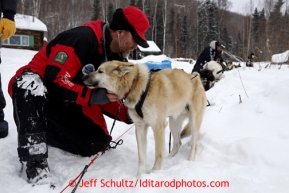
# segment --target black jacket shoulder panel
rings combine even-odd
[[[78,58],[80,61],[82,67],[88,64],[93,64],[95,68],[95,70],[98,68],[101,63],[103,56],[103,55],[98,52],[98,41],[96,36],[94,32],[90,27],[86,26],[81,26],[62,32],[56,36],[57,37],[50,42],[48,44],[46,48],[46,53],[47,57],[49,57],[51,52],[51,49],[58,44],[67,46],[73,48],[75,54]],[[83,82],[81,78],[83,75],[82,70],[79,70],[73,80],[74,82],[79,84]]]
[[[98,47],[98,42],[94,32],[93,31],[90,27],[85,26],[81,26],[60,33],[60,34],[47,45],[47,49],[46,51],[47,57],[49,57],[51,50],[52,47],[58,44],[64,45],[67,46],[72,47],[75,53],[79,59],[83,66],[84,65],[90,63],[94,63],[94,56],[98,55],[99,54],[97,49]]]

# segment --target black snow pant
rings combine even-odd
[[[6,101],[3,94],[1,79],[1,72],[0,75],[0,122],[4,120],[4,113],[3,109],[4,109],[6,105]]]
[[[74,104],[62,102],[56,100],[48,99],[48,91],[43,95],[36,95],[31,90],[21,87],[21,80],[23,83],[23,74],[18,77],[13,85],[13,94],[12,99],[13,103],[14,117],[18,132],[18,155],[21,161],[41,160],[48,157],[47,144],[81,156],[93,156],[107,146],[111,139],[111,137],[105,134],[105,132],[88,117],[82,113],[82,106]],[[35,75],[40,79],[39,75],[32,73],[35,77]],[[30,77],[28,81],[32,81]],[[33,89],[37,89],[36,85]],[[32,82],[33,85],[36,82]]]

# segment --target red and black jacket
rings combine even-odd
[[[95,69],[97,69],[104,59],[104,50],[109,46],[103,45],[104,40],[103,27],[104,23],[100,20],[89,22],[81,26],[62,32],[45,47],[43,48],[36,54],[28,65],[21,67],[11,79],[9,83],[8,90],[11,98],[13,94],[12,87],[16,77],[28,70],[36,73],[40,75],[52,99],[70,103],[75,103],[83,106],[83,111],[86,116],[90,117],[94,122],[105,130],[106,130],[106,125],[102,113],[114,118],[116,111],[119,106],[119,103],[109,103],[102,105],[88,105],[92,90],[88,88],[83,84],[82,79],[83,74],[82,69],[86,64],[93,64]],[[119,116],[119,120],[125,122],[127,119],[127,112],[123,109]]]

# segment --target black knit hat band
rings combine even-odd
[[[139,36],[135,29],[129,22],[125,16],[123,12],[123,9],[119,8],[114,12],[112,20],[110,23],[110,29],[115,30],[126,30],[130,32],[131,32],[132,36],[137,44],[145,48],[149,47],[148,43]]]
[[[120,8],[118,9],[114,12],[112,21],[110,23],[110,28],[113,30],[121,30],[134,31],[134,28],[133,27],[128,21],[124,15],[122,10],[124,10]]]

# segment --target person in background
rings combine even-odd
[[[16,26],[14,21],[14,17],[16,12],[17,2],[17,0],[0,0],[0,14],[4,16],[0,19],[0,35],[1,39],[0,44],[0,50],[1,48],[1,41],[5,40],[15,34],[16,30]],[[5,100],[2,88],[1,77],[1,71],[0,74],[0,138],[5,138],[8,134],[8,122],[4,120],[4,109],[6,105],[6,100]],[[1,52],[0,54],[0,65],[1,63]]]
[[[216,61],[221,64],[223,63],[222,52],[224,48],[225,50],[225,44],[214,40],[215,41],[210,42],[210,45],[206,47],[203,51],[199,56],[196,62],[192,71],[192,72],[196,72],[194,71],[201,73],[201,71],[206,63],[210,61]]]
[[[51,184],[51,176],[47,161],[48,155],[47,144],[81,156],[92,156],[107,148],[112,138],[108,132],[104,114],[114,119],[118,115],[117,120],[130,124],[132,123],[125,106],[120,104],[118,97],[113,93],[102,88],[90,89],[83,84],[82,77],[87,74],[98,69],[101,63],[112,60],[127,61],[128,54],[138,46],[149,47],[144,34],[150,26],[147,16],[139,9],[133,6],[128,6],[123,9],[117,9],[113,14],[113,18],[109,25],[100,20],[90,21],[83,25],[60,33],[45,47],[40,50],[26,66],[21,67],[11,79],[8,88],[13,103],[14,117],[18,132],[18,155],[21,162],[25,162],[27,167],[26,172],[29,184]]]
[[[223,65],[224,61],[223,56],[222,58],[223,51],[226,47],[225,43],[221,42],[220,41],[217,45],[217,49],[214,59],[216,61],[220,64]]]
[[[225,47],[225,44],[214,40],[215,41],[210,42],[210,45],[204,49],[202,53],[199,56],[193,68],[192,73],[194,72],[198,72],[202,81],[205,91],[207,91],[214,86],[215,81],[216,77],[214,76],[213,71],[208,69],[204,69],[204,65],[209,62],[211,61],[215,61],[219,63],[222,67],[224,70],[223,65],[222,51]]]

